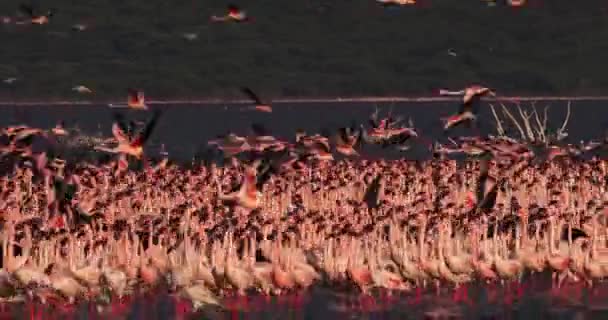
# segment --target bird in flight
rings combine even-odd
[[[254,93],[251,89],[246,87],[242,87],[241,90],[244,94],[248,96],[254,103],[255,104],[254,109],[258,111],[265,112],[269,113],[272,112],[272,107],[268,104],[262,101],[257,94]]]
[[[244,22],[249,20],[249,18],[245,11],[242,10],[237,6],[233,4],[229,4],[227,8],[227,14],[223,16],[215,16],[215,15],[211,17],[211,21],[218,22]]]
[[[494,92],[488,88],[476,85],[474,85],[459,91],[451,91],[443,89],[439,91],[440,95],[463,95],[463,101],[460,109],[458,113],[445,119],[444,130],[447,130],[461,123],[469,123],[474,121],[478,118],[476,114],[478,102],[482,96],[489,95],[496,96]]]
[[[94,147],[97,150],[113,153],[119,153],[122,155],[129,155],[141,160],[144,155],[143,145],[144,145],[151,135],[161,114],[160,110],[155,110],[155,111],[152,117],[145,126],[142,131],[136,134],[128,132],[128,128],[119,116],[115,116],[115,121],[112,127],[112,132],[116,141],[119,144],[114,148],[108,148],[100,146]]]
[[[439,92],[440,95],[451,96],[463,96],[463,103],[475,102],[472,100],[476,100],[486,95],[496,96],[496,94],[489,88],[477,85],[473,85],[458,91],[452,91],[444,89],[440,89]]]
[[[145,102],[145,96],[143,90],[128,89],[128,96],[126,105],[121,105],[109,104],[109,107],[116,108],[128,108],[142,110],[148,110],[148,107]]]
[[[73,24],[75,25],[71,25],[73,26],[71,27],[73,31],[76,31],[81,32],[86,30],[87,28],[88,27],[84,24]]]
[[[220,201],[252,210],[260,206],[260,201],[261,195],[256,186],[258,167],[261,161],[254,161],[253,165],[246,166],[241,187],[236,191],[230,194],[224,194],[221,189],[221,183],[216,180],[218,191],[218,197]]]
[[[416,4],[416,0],[375,0],[378,2],[382,5],[386,7],[387,6],[396,6],[411,5]]]
[[[50,18],[54,15],[55,10],[51,9],[48,10],[46,14],[36,14],[32,6],[24,4],[21,4],[18,9],[29,17],[29,21],[31,24],[42,25],[47,24],[50,22]]]
[[[80,93],[92,93],[93,91],[87,87],[83,85],[79,85],[74,87],[73,86],[72,90],[77,92]]]

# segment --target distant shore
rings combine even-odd
[[[383,96],[374,97],[370,96],[364,97],[329,97],[307,98],[281,98],[268,100],[273,104],[284,104],[289,103],[293,104],[320,103],[342,103],[407,102],[443,102],[458,101],[462,98],[456,97],[418,96],[393,96],[389,97]],[[0,106],[67,106],[71,105],[78,106],[106,106],[109,104],[124,104],[124,101],[80,100],[56,100],[42,101],[38,100],[26,101],[21,100],[13,101],[0,100]],[[608,96],[501,96],[494,98],[484,98],[483,100],[488,102],[499,101],[510,103],[519,102],[546,101],[608,101]],[[201,98],[199,99],[162,99],[157,100],[152,99],[145,102],[149,105],[212,105],[223,104],[230,105],[251,104],[250,100],[238,99]]]

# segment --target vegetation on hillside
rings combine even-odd
[[[105,0],[55,0],[36,2],[43,11],[50,6],[57,8],[57,14],[48,26],[0,25],[0,78],[17,77],[18,81],[11,85],[0,83],[0,96],[4,99],[20,99],[45,98],[116,99],[124,97],[127,87],[144,88],[150,98],[240,97],[238,87],[245,85],[268,97],[393,95],[427,94],[440,87],[459,87],[476,81],[489,85],[506,94],[600,94],[608,85],[604,61],[608,42],[608,4],[598,0],[573,1],[557,0],[536,0],[537,5],[516,9],[504,6],[488,7],[480,0],[425,0],[421,6],[387,9],[380,6],[373,0],[304,0],[284,1],[270,0],[240,1],[242,5],[255,21],[241,24],[221,24],[208,22],[211,15],[224,13],[226,1]],[[0,14],[15,16],[19,1],[0,1]],[[77,84],[84,84],[96,92],[92,95],[80,95],[70,90]],[[71,24],[85,23],[90,27],[84,32],[71,31]],[[198,39],[190,42],[181,36],[185,33],[198,33]]]

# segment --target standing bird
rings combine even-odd
[[[228,13],[225,15],[220,17],[216,16],[215,15],[211,17],[211,21],[218,22],[244,22],[249,20],[249,18],[246,13],[246,12],[242,10],[235,5],[233,4],[229,4],[227,9]]]
[[[46,14],[42,15],[38,14],[35,14],[33,9],[32,6],[27,5],[25,4],[21,4],[18,9],[29,17],[29,21],[31,24],[35,24],[40,25],[48,24],[50,20],[54,13],[53,9],[48,10]]]
[[[264,112],[268,112],[268,113],[272,112],[272,108],[269,104],[265,103],[260,99],[258,95],[254,93],[251,89],[246,87],[242,87],[241,90],[244,94],[248,96],[255,104],[254,109],[258,111]]]
[[[459,91],[451,91],[443,89],[439,91],[440,95],[463,95],[463,102],[458,114],[453,115],[445,119],[444,130],[448,130],[452,127],[464,122],[474,122],[477,118],[476,114],[478,101],[481,97],[488,94],[496,97],[495,93],[488,88],[474,85]]]
[[[148,107],[145,102],[145,96],[143,90],[137,90],[129,88],[128,91],[127,105],[119,105],[109,104],[109,107],[116,108],[128,108],[142,110],[148,110]]]

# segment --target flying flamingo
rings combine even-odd
[[[218,196],[221,201],[230,203],[249,209],[256,209],[260,204],[259,193],[256,187],[257,172],[258,160],[254,164],[246,167],[244,172],[243,181],[239,190],[230,194],[223,194],[221,190],[221,184],[217,181],[218,192]]]
[[[143,146],[150,137],[156,125],[161,113],[158,109],[154,113],[152,118],[138,135],[134,136],[127,134],[125,126],[118,119],[112,126],[112,132],[118,144],[118,146],[114,148],[108,148],[100,146],[96,146],[94,149],[107,152],[133,156],[138,159],[142,159],[144,155]]]
[[[245,11],[242,10],[237,6],[233,4],[229,4],[227,8],[228,13],[226,15],[222,16],[215,16],[215,15],[211,17],[211,21],[216,22],[245,22],[249,20],[250,20],[248,16]]]
[[[396,6],[411,5],[416,4],[416,0],[375,0],[385,7],[390,6]]]
[[[54,10],[52,9],[48,10],[46,14],[35,14],[34,11],[33,7],[30,6],[25,4],[21,4],[18,9],[29,17],[29,21],[31,24],[40,25],[48,24],[50,22],[50,18],[54,15]]]
[[[475,121],[477,118],[477,114],[476,116],[478,100],[485,95],[490,95],[495,96],[495,93],[488,88],[475,85],[466,88],[460,91],[451,91],[443,89],[439,91],[440,95],[463,95],[463,102],[458,113],[445,119],[444,130],[447,130],[461,123],[467,122],[468,123]]]
[[[335,147],[337,152],[344,155],[349,156],[357,156],[358,154],[356,150],[354,149],[355,145],[359,142],[360,134],[354,135],[349,135],[346,128],[340,128],[338,132],[335,137]]]
[[[145,93],[141,90],[137,90],[129,88],[128,90],[127,104],[109,104],[108,106],[112,108],[128,108],[140,110],[148,110],[148,107],[145,102]]]
[[[250,88],[246,87],[242,87],[241,90],[244,94],[248,96],[254,103],[254,109],[258,111],[270,113],[272,112],[272,108],[269,104],[262,101],[257,94],[254,93]]]

